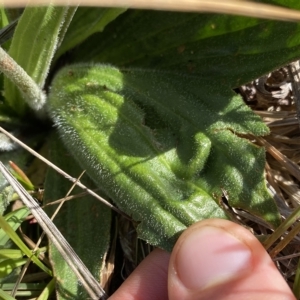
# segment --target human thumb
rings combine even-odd
[[[270,300],[279,299],[295,299],[290,289],[277,269],[268,254],[258,240],[246,229],[230,221],[219,219],[209,219],[195,224],[190,227],[181,235],[174,248],[170,260],[168,276],[168,291],[170,300],[216,299],[229,300],[242,299],[266,299]]]

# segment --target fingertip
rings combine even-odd
[[[164,300],[168,299],[167,283],[168,275],[168,267],[170,256],[170,254],[160,249],[156,249],[148,255],[138,266],[133,272],[113,295],[108,299],[113,300],[151,300],[155,299],[160,300]]]
[[[195,224],[186,230],[180,237],[174,248],[170,259],[169,272],[169,299],[200,299],[217,299],[221,297],[224,299],[243,299],[244,296],[248,299],[295,299],[289,288],[260,242],[246,229],[230,221],[219,219],[209,219]]]

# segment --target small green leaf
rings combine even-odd
[[[230,197],[230,203],[235,207],[250,211],[276,227],[280,221],[276,206],[266,189],[264,181],[264,149],[255,146],[247,140],[237,137],[234,133],[251,133],[255,135],[268,134],[268,129],[261,121],[243,102],[241,98],[228,89],[196,77],[164,72],[125,69],[120,71],[110,66],[88,66],[80,65],[69,67],[60,72],[54,80],[49,101],[49,111],[68,149],[90,176],[113,200],[123,210],[140,223],[138,228],[140,237],[153,244],[169,250],[171,249],[179,233],[196,221],[213,217],[227,217],[218,205],[221,195],[221,188],[226,189]]]
[[[13,170],[12,174],[13,174],[18,181],[24,186],[27,191],[34,191],[35,188],[33,184],[27,176],[23,171],[18,165],[11,161],[9,161],[10,166]]]
[[[0,159],[2,163],[4,163],[7,168],[9,165],[9,161],[12,160],[21,168],[25,170],[28,163],[32,158],[31,154],[27,151],[21,148],[17,148],[15,143],[14,143],[3,134],[1,132],[0,137],[0,151],[2,151],[0,154]],[[0,172],[0,214],[2,215],[11,201],[18,199],[19,197],[13,190],[8,184],[7,181]],[[32,128],[27,128],[26,132],[22,132],[15,134],[19,138],[21,133],[22,137],[22,141],[34,149],[41,141],[41,135],[37,134],[33,132]],[[17,123],[12,122],[16,125],[16,124],[21,125],[20,120],[16,120]],[[24,122],[22,126],[24,129]]]

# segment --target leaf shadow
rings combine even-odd
[[[209,82],[200,82],[198,77],[167,72],[141,71],[123,70],[123,89],[119,92],[124,98],[124,102],[118,111],[118,119],[109,138],[109,144],[121,157],[140,158],[132,164],[122,165],[121,171],[129,175],[138,184],[143,184],[141,178],[132,175],[134,167],[139,164],[145,164],[146,168],[157,167],[152,161],[156,157],[163,157],[178,180],[183,185],[195,185],[205,190],[217,201],[221,194],[221,188],[227,189],[232,206],[244,209],[255,214],[273,224],[278,223],[275,204],[265,189],[264,178],[264,151],[246,140],[238,137],[234,133],[266,134],[268,131],[257,116],[228,87]],[[185,200],[189,206],[190,196],[187,192]],[[170,152],[174,153],[171,158],[167,157]]]

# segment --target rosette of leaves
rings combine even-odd
[[[213,217],[227,217],[218,204],[224,188],[228,192],[231,206],[249,211],[274,226],[278,225],[280,219],[275,204],[266,190],[264,178],[264,150],[237,136],[241,134],[267,135],[268,129],[231,89],[291,60],[298,43],[296,38],[291,37],[282,43],[274,42],[275,37],[282,37],[285,31],[297,32],[298,25],[294,24],[238,17],[157,12],[129,11],[110,24],[103,33],[96,33],[70,54],[76,62],[84,61],[85,63],[68,67],[54,79],[48,106],[48,110],[69,150],[94,181],[106,192],[116,204],[137,222],[140,237],[153,244],[170,250],[179,233],[195,221]],[[111,63],[120,68],[91,64],[87,61]]]
[[[46,90],[47,116],[29,108],[19,88],[5,79],[1,118],[12,127],[20,127],[19,119],[30,127],[38,127],[43,121],[27,116],[38,115],[53,123],[70,155],[65,157],[69,164],[78,163],[95,183],[117,206],[135,220],[139,237],[154,245],[171,250],[178,236],[187,226],[201,219],[215,217],[228,218],[219,205],[223,188],[228,193],[230,205],[247,211],[263,219],[273,228],[281,222],[275,203],[267,191],[264,178],[265,150],[240,137],[244,134],[267,135],[269,130],[233,90],[240,85],[269,72],[300,57],[299,38],[300,29],[298,24],[213,14],[196,14],[126,10],[101,12],[103,17],[98,20],[93,8],[72,9],[54,8],[31,10],[26,8],[17,27],[9,52],[41,89]],[[43,20],[43,27],[35,31],[36,21],[28,30],[33,13]],[[44,45],[41,36],[47,36],[47,31],[51,36],[51,42]],[[288,4],[293,8],[300,8],[298,1]],[[56,135],[47,135],[49,128],[41,128],[49,139]],[[284,0],[265,2],[286,5]],[[22,51],[22,40],[28,51]],[[55,74],[67,62],[68,66]],[[54,56],[56,64],[51,65]],[[51,186],[51,179],[46,185]]]

